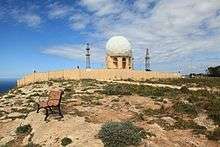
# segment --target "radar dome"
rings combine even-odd
[[[130,56],[131,58],[132,54],[131,44],[125,37],[121,36],[113,36],[115,37],[111,37],[108,41],[106,45],[107,54],[110,56]]]

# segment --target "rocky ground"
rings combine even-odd
[[[166,88],[162,87],[158,88],[153,88],[149,86],[118,83],[104,82],[92,80],[68,81],[58,80],[33,84],[14,89],[5,94],[0,97],[0,146],[13,146],[17,147],[22,146],[61,146],[61,140],[66,137],[70,138],[73,142],[67,146],[82,147],[102,147],[104,145],[97,135],[102,125],[107,122],[112,121],[120,122],[129,121],[153,134],[142,140],[140,147],[186,147],[208,147],[220,147],[220,134],[213,133],[216,128],[219,128],[218,119],[213,119],[208,111],[212,112],[207,99],[213,97],[218,101],[220,94],[201,91],[192,93],[186,88],[178,89]],[[62,110],[65,118],[60,118],[59,115],[53,114],[49,116],[47,121],[44,121],[44,110],[41,110],[40,113],[36,113],[36,103],[42,100],[47,100],[49,90],[58,87],[64,90],[64,94],[62,100]],[[16,133],[16,129],[20,126],[28,124],[32,127],[31,132],[24,134],[20,134]],[[202,105],[207,102],[206,106]]]

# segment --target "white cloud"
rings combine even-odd
[[[210,20],[208,22],[209,28],[216,29],[220,29],[220,15],[218,15],[218,16],[210,18]]]
[[[3,19],[5,14],[6,14],[6,9],[2,7],[0,7],[0,20],[2,20]]]
[[[134,9],[140,12],[144,12],[148,11],[154,7],[158,1],[159,0],[135,0],[134,3]]]
[[[119,18],[115,21],[111,18],[104,18],[97,22],[96,23],[98,30],[103,32],[103,34],[106,34],[107,38],[113,35],[118,35],[118,34],[126,36],[130,40],[132,41],[135,52],[135,57],[143,59],[144,57],[143,53],[145,48],[151,48],[152,63],[161,63],[165,62],[168,63],[176,61],[177,62],[184,62],[183,59],[190,55],[192,52],[196,52],[204,50],[211,52],[217,51],[220,52],[217,42],[220,42],[220,33],[215,36],[209,35],[211,29],[207,28],[206,30],[200,28],[201,23],[207,19],[216,15],[216,11],[220,8],[220,2],[215,0],[211,1],[202,1],[194,0],[182,1],[172,0],[170,1],[163,1],[159,2],[157,6],[152,10],[152,15],[149,17],[144,17],[148,15],[146,15],[125,10],[120,14]],[[213,26],[218,20],[214,18]],[[104,28],[101,26],[105,26]]]
[[[23,14],[25,15],[21,15],[17,17],[18,22],[20,23],[24,23],[28,25],[30,27],[37,27],[41,24],[42,20],[41,22],[41,17],[35,14]]]
[[[31,11],[27,11],[16,9],[15,9],[11,11],[10,14],[18,23],[22,23],[27,25],[29,27],[35,28],[39,27],[39,26],[42,22],[42,18],[37,14]]]
[[[56,2],[52,4],[51,3],[48,7],[49,9],[48,13],[48,17],[51,19],[55,19],[62,18],[70,14],[71,11],[73,11],[73,8],[69,6]]]
[[[95,13],[95,15],[99,16],[103,16],[111,14],[114,14],[120,12],[121,8],[119,4],[118,5],[119,1],[113,0],[81,0],[81,3],[82,5],[87,7],[87,9]]]
[[[42,22],[42,16],[41,18],[39,11],[38,13],[39,7],[39,6],[32,3],[26,2],[24,6],[22,2],[18,4],[15,2],[10,0],[10,1],[5,2],[7,1],[1,3],[0,6],[0,20],[6,22],[10,22],[10,19],[12,19],[17,23],[19,23],[27,25],[27,26],[32,28],[36,28],[40,26]]]
[[[86,45],[78,44],[65,44],[67,45],[54,46],[46,48],[43,49],[43,53],[47,54],[54,55],[67,58],[70,59],[76,60],[80,60],[85,59],[85,51]],[[94,46],[91,46],[91,58],[96,62],[101,62],[99,61],[104,60],[103,56],[102,56],[103,54],[99,49]]]
[[[65,57],[71,59],[78,59],[82,58],[83,54],[82,46],[80,45],[64,45],[62,46],[55,46],[44,49],[43,53],[50,54],[58,56]]]
[[[75,30],[80,30],[86,28],[86,26],[90,23],[90,19],[89,15],[88,15],[84,13],[76,13],[70,17],[69,20],[71,28]]]
[[[88,36],[100,49],[94,51],[102,51],[99,53],[104,55],[104,47],[107,39],[114,35],[122,35],[128,38],[131,42],[133,44],[134,54],[136,65],[143,65],[144,59],[144,52],[146,48],[150,48],[151,57],[151,61],[153,65],[159,64],[163,67],[163,64],[176,66],[172,70],[177,71],[178,66],[182,66],[181,68],[187,67],[189,63],[189,58],[198,58],[193,54],[198,52],[201,56],[205,56],[208,51],[210,56],[216,54],[216,52],[220,54],[219,41],[220,43],[220,17],[218,13],[220,12],[220,0],[186,0],[182,1],[178,0],[137,0],[133,3],[129,3],[113,0],[81,0],[80,4],[86,8],[86,10],[80,13],[73,14],[69,19],[72,28],[76,30],[87,31],[87,26],[90,25],[95,31],[92,33],[88,31]],[[218,59],[211,62],[206,61],[200,63],[206,65],[216,62],[216,64],[220,62],[219,57]]]

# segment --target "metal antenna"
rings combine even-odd
[[[150,62],[149,49],[146,49],[145,60],[145,71],[151,71],[150,68]]]
[[[89,43],[87,43],[86,52],[86,69],[90,69],[91,68],[90,63],[90,50]]]

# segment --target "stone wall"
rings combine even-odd
[[[148,71],[150,72],[142,71],[131,70],[119,69],[74,69],[70,70],[54,71],[38,73],[33,73],[25,76],[21,79],[17,81],[17,86],[23,86],[28,84],[37,82],[46,81],[53,79],[62,79],[69,80],[73,79],[77,80],[82,79],[88,79],[107,80],[124,80],[128,79],[139,80],[144,80],[154,78],[161,78],[159,79],[166,78],[178,78],[181,76],[180,75],[176,73],[160,72],[156,72]]]

